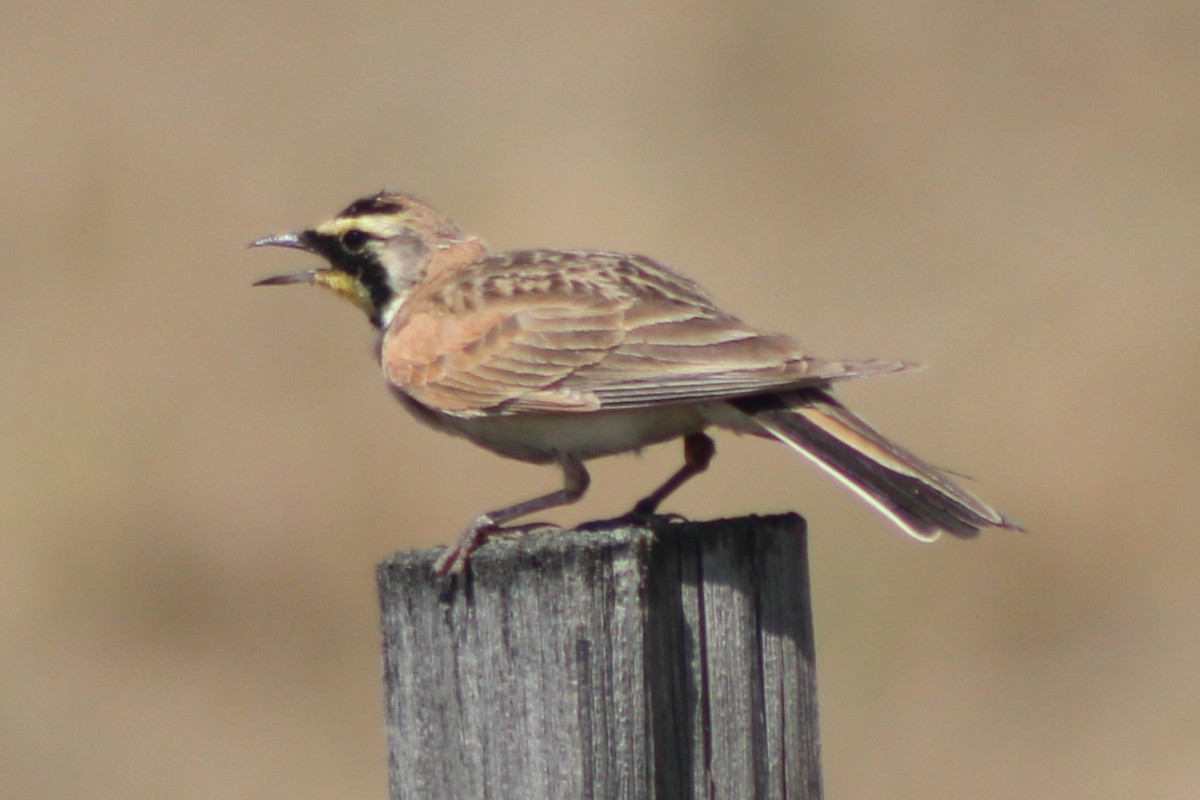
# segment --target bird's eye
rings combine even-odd
[[[351,229],[342,234],[341,239],[342,244],[348,251],[358,251],[364,246],[370,237],[364,231],[357,229]]]

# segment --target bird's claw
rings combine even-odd
[[[489,515],[483,514],[476,518],[460,536],[458,540],[444,551],[435,561],[434,570],[440,576],[457,576],[465,573],[472,553],[500,528]]]
[[[498,525],[490,516],[485,514],[473,521],[454,544],[450,546],[439,556],[434,565],[435,573],[442,576],[455,576],[464,574],[469,565],[471,555],[489,539],[502,535],[525,535],[536,531],[543,532],[563,529],[554,523],[537,521],[507,526]]]

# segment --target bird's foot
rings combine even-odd
[[[469,566],[471,555],[489,539],[499,536],[515,536],[524,535],[534,532],[547,532],[553,530],[561,530],[560,526],[552,523],[539,521],[503,526],[496,523],[490,515],[484,514],[476,518],[461,535],[458,540],[439,556],[434,565],[435,572],[442,576],[455,576],[464,574]]]
[[[465,574],[471,554],[477,549],[492,535],[500,530],[500,526],[487,514],[482,514],[473,521],[460,536],[458,540],[439,556],[434,565],[435,572],[441,576]]]
[[[587,522],[578,526],[578,530],[585,531],[593,531],[607,529],[620,526],[630,526],[651,527],[663,523],[675,523],[688,522],[687,518],[674,512],[660,513],[651,508],[647,510],[641,507],[640,503],[632,509],[624,514],[615,517]]]

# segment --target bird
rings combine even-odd
[[[321,257],[324,266],[260,279],[254,286],[312,284],[331,291],[363,310],[377,332],[376,351],[386,385],[405,408],[422,422],[518,462],[558,465],[564,478],[561,489],[478,515],[433,565],[439,574],[462,574],[474,550],[517,519],[579,501],[590,485],[586,461],[682,438],[684,463],[621,519],[648,520],[676,489],[708,468],[716,449],[708,429],[717,428],[782,442],[838,481],[910,537],[930,542],[944,533],[969,539],[985,528],[1022,528],[913,453],[887,438],[832,396],[834,383],[913,369],[912,361],[823,359],[807,351],[791,336],[762,330],[721,309],[706,289],[683,273],[645,255],[607,250],[529,249],[492,253],[483,241],[411,193],[383,191],[354,201],[333,218],[313,228],[257,239],[248,246],[293,248]]]

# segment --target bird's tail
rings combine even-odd
[[[955,484],[941,471],[889,440],[823,390],[803,390],[794,392],[733,400],[733,405],[752,418],[759,428],[790,446],[832,475],[907,533],[922,541],[934,541],[943,531],[963,538],[976,536],[982,527],[1021,528],[975,496]]]

